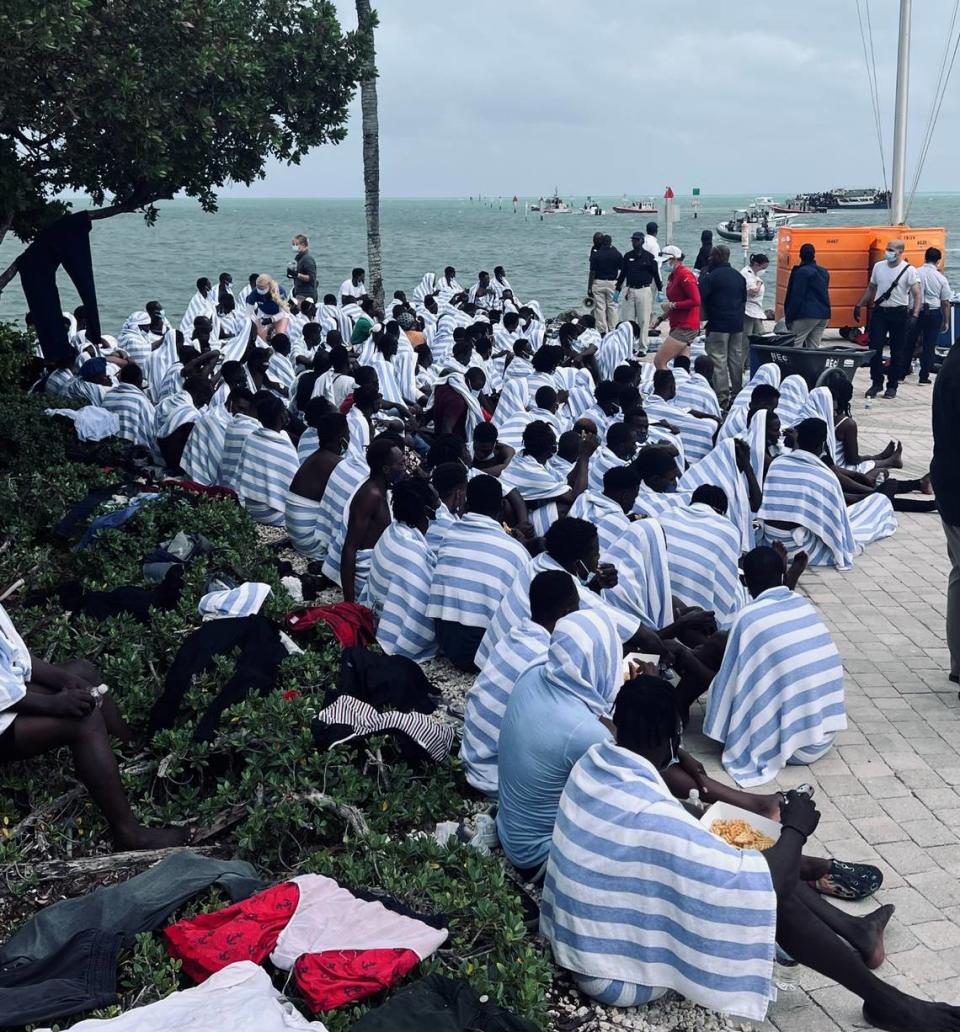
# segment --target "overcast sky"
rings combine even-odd
[[[634,0],[602,4],[594,0],[487,0],[482,5],[458,0],[389,0],[380,4],[377,41],[382,196],[540,195],[555,187],[567,195],[659,194],[667,183],[683,194],[696,184],[706,193],[760,193],[882,184],[881,167],[854,0],[805,0],[800,4],[756,0],[661,2]],[[237,196],[360,196],[362,188],[359,99],[352,105],[348,138],[341,146],[316,149],[299,167],[271,166],[267,178],[250,189],[225,191]],[[953,4],[948,0],[922,0],[914,5],[909,184],[931,102]],[[960,69],[955,70],[920,182],[920,192],[958,189]],[[870,0],[889,180],[899,3],[895,0]],[[337,3],[345,29],[356,25],[354,4]]]

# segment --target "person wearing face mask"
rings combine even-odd
[[[256,320],[257,332],[261,339],[266,340],[273,333],[286,333],[289,325],[289,307],[280,287],[269,275],[261,274],[256,279],[254,288],[245,299],[249,315]]]
[[[657,369],[666,369],[669,363],[678,355],[689,355],[690,345],[699,334],[701,298],[697,279],[684,262],[684,255],[680,248],[674,245],[667,245],[662,251],[663,263],[660,271],[667,276],[666,287],[666,299],[661,308],[669,324],[669,335],[659,346],[653,361]]]
[[[319,508],[332,473],[342,461],[349,439],[346,417],[338,411],[321,417],[316,422],[317,448],[303,463],[290,484],[285,507],[285,527],[294,547],[302,554],[312,559],[325,558],[327,541],[318,518]]]
[[[391,504],[394,521],[383,531],[373,550],[369,574],[359,601],[374,611],[377,640],[386,655],[399,655],[419,663],[432,659],[437,653],[436,629],[433,620],[425,615],[436,556],[428,547],[425,535],[439,504],[437,493],[430,483],[419,477],[405,477],[393,487]]]
[[[740,270],[747,284],[744,323],[744,338],[748,345],[751,336],[763,334],[766,315],[763,302],[765,291],[764,277],[769,265],[769,258],[760,252],[750,256],[749,264]],[[817,344],[819,344],[819,334],[817,334]],[[745,352],[749,356],[749,346]]]
[[[323,574],[341,586],[345,602],[356,602],[368,576],[374,547],[390,523],[389,491],[406,475],[402,438],[392,433],[386,433],[374,438],[367,450],[368,478],[360,484],[344,507],[341,525],[335,529],[323,566]]]
[[[816,252],[813,244],[804,243],[799,250],[800,263],[791,269],[784,301],[784,317],[788,331],[795,335],[794,346],[815,348],[820,346],[822,334],[831,315],[829,290],[830,276],[828,271],[816,262]]]
[[[638,443],[637,433],[633,425],[628,425],[626,421],[611,423],[605,437],[605,444],[597,448],[590,460],[588,476],[588,489],[596,494],[602,492],[605,474],[611,469],[624,466],[632,462],[637,453]]]
[[[465,508],[468,477],[467,469],[461,461],[451,461],[437,464],[431,474],[431,483],[438,495],[439,503],[426,533],[427,544],[432,552],[436,553],[447,530],[461,518]]]
[[[631,515],[641,481],[635,469],[630,464],[612,467],[602,477],[602,491],[588,490],[579,495],[570,510],[570,516],[590,522],[597,527],[601,554],[606,555],[619,537],[628,529],[631,521],[638,517]]]
[[[291,244],[294,261],[287,273],[294,282],[292,293],[295,298],[317,298],[317,268],[315,259],[309,252],[309,245],[308,238],[301,233],[293,237]]]
[[[884,259],[874,264],[869,284],[853,310],[855,320],[859,321],[862,305],[872,305],[869,327],[870,346],[873,351],[870,367],[872,384],[865,394],[867,398],[875,398],[883,388],[884,375],[883,352],[885,346],[889,345],[890,357],[887,373],[887,388],[882,397],[889,399],[895,398],[898,384],[908,373],[912,356],[909,343],[922,308],[923,292],[918,271],[903,258],[905,243],[901,240],[892,240],[887,243]]]

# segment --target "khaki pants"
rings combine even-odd
[[[796,335],[796,339],[792,347],[818,348],[821,343],[822,334],[827,324],[827,319],[819,319],[801,318],[787,324],[787,331]]]
[[[950,674],[960,674],[960,526],[949,524],[942,520],[951,567],[948,577],[946,617],[946,630],[947,642],[950,653]]]
[[[591,295],[594,302],[594,308],[593,313],[597,330],[602,334],[615,329],[618,323],[618,305],[612,300],[616,284],[616,280],[608,280],[594,279],[592,286]]]
[[[638,355],[645,355],[648,349],[648,333],[653,301],[653,289],[652,285],[648,287],[625,288],[622,294],[619,311],[620,321],[630,320],[636,322],[640,328]]]
[[[742,386],[746,352],[743,332],[732,333],[713,331],[708,331],[704,347],[714,364],[713,386],[721,405],[725,406],[732,396],[739,392]]]

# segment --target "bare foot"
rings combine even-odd
[[[148,828],[138,825],[128,830],[116,831],[113,836],[114,844],[118,850],[154,850],[187,845],[191,839],[191,831],[187,828]]]
[[[862,930],[862,936],[853,945],[857,949],[868,968],[875,970],[881,966],[885,958],[885,948],[883,938],[884,930],[895,910],[894,905],[888,904],[865,916],[859,923]]]
[[[922,493],[929,496],[933,496],[935,492],[932,485],[930,473],[929,472],[920,479],[921,489]]]
[[[899,993],[900,999],[894,999],[887,1003],[879,1002],[869,1005],[865,1003],[862,1009],[864,1019],[874,1027],[891,1032],[960,1032],[960,1008],[942,1003],[925,1002]]]
[[[809,561],[809,557],[807,553],[801,550],[795,556],[787,570],[784,577],[784,585],[794,591],[802,573],[807,569]]]
[[[896,447],[888,459],[888,467],[894,469],[899,469],[903,468],[903,463],[902,456],[903,448],[902,443],[898,441]]]
[[[892,439],[883,450],[877,456],[878,459],[886,459],[891,457],[895,452],[897,445]]]

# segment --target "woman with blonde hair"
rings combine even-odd
[[[256,279],[254,289],[245,297],[249,313],[256,320],[257,335],[265,341],[275,333],[286,333],[289,325],[289,306],[276,280],[266,274],[260,274]]]

